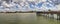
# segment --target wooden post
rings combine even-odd
[[[60,14],[57,14],[57,18],[59,19],[56,20],[60,20]]]

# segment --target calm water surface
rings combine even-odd
[[[51,19],[41,16],[36,16],[36,13],[0,13],[0,24],[60,24],[60,21],[58,20]]]

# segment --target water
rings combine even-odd
[[[0,24],[60,24],[60,21],[58,20],[51,19],[46,17],[40,16],[36,16],[36,13],[0,13]]]

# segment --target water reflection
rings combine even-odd
[[[47,18],[42,16],[36,16],[36,13],[0,13],[0,24],[60,24],[60,21],[59,21],[52,19]]]

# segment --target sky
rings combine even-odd
[[[52,3],[46,2],[46,0],[28,0],[28,1],[39,1],[36,5],[33,5],[33,4],[28,4],[28,2],[27,3],[25,2],[25,0],[21,0],[21,1],[23,1],[21,5],[24,5],[24,3],[26,3],[29,8],[30,9],[33,10],[35,7],[37,10],[40,10],[41,9],[41,10],[44,9],[44,10],[47,9],[48,10],[50,8],[51,10],[55,10],[56,9],[56,7],[53,6],[53,2],[50,1]],[[15,8],[15,9],[19,9],[19,8],[16,8],[16,7],[19,7],[19,5],[17,4],[14,5],[14,3],[7,4],[7,3],[4,4],[5,7],[7,6],[7,7],[10,7],[10,8],[13,7],[12,10],[13,10],[13,8]],[[26,8],[26,6],[20,6],[20,9],[23,9],[26,10],[27,9],[28,10],[28,8]],[[57,5],[57,9],[60,9],[60,7],[59,7],[60,5]],[[12,0],[17,2],[20,1],[20,0]],[[47,7],[49,5],[53,7]],[[11,5],[14,5],[14,6],[11,6]],[[6,10],[9,10],[9,9],[6,9]],[[33,8],[31,9],[31,7]],[[39,3],[39,2],[41,2]],[[43,8],[41,9],[41,8]],[[44,3],[43,2],[44,2]],[[48,5],[47,4],[48,4]],[[11,6],[11,7],[10,6]],[[15,6],[15,7],[14,7]],[[39,7],[40,6],[40,7]]]

